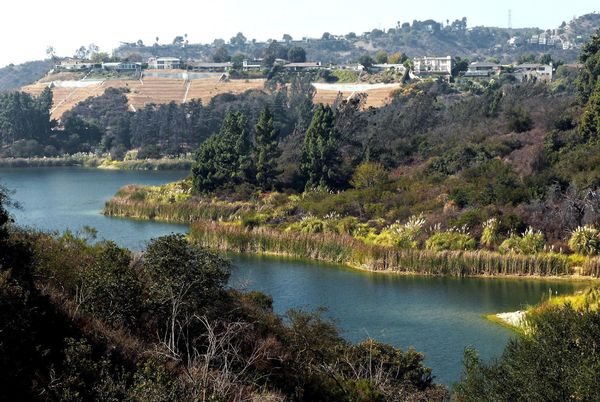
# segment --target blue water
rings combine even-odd
[[[464,347],[475,346],[485,360],[498,357],[512,334],[509,330],[485,320],[483,314],[517,310],[528,304],[536,303],[549,292],[572,293],[583,284],[531,280],[455,278],[435,278],[371,274],[333,265],[285,259],[242,256],[233,256],[234,267],[230,284],[235,287],[262,291],[273,296],[275,311],[282,314],[290,308],[313,309],[326,306],[328,316],[338,324],[347,339],[354,342],[370,337],[406,349],[411,346],[424,354],[438,381],[450,385],[460,378]],[[97,228],[99,238],[111,239],[123,246],[139,251],[149,239],[172,233],[186,233],[187,226],[104,217],[101,213],[104,203],[123,185],[132,183],[151,185],[164,183],[185,177],[188,172],[122,171],[108,171],[78,168],[58,168],[42,169],[29,168],[25,169],[0,169],[0,183],[13,190],[12,199],[21,203],[21,209],[11,210],[18,224],[51,231],[80,230],[85,226]]]

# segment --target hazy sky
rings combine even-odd
[[[508,23],[508,10],[512,9],[512,24],[514,28],[535,26],[553,28],[573,17],[600,10],[599,0],[556,1],[544,0],[506,0],[499,2],[476,0],[432,0],[420,1],[386,0],[373,1],[355,0],[267,0],[159,1],[105,0],[97,1],[51,0],[45,1],[18,0],[4,2],[0,7],[0,65],[44,58],[46,46],[53,45],[60,56],[71,56],[79,46],[94,43],[100,46],[101,50],[109,52],[122,41],[134,41],[141,39],[147,44],[153,43],[157,35],[162,43],[170,43],[175,36],[187,33],[189,42],[208,42],[216,38],[229,39],[241,30],[248,39],[264,40],[270,38],[281,39],[282,34],[288,33],[297,38],[319,36],[326,31],[336,34],[344,34],[352,31],[358,33],[376,28],[387,28],[395,26],[397,21],[410,22],[414,19],[444,21],[467,17],[469,26],[483,25],[507,27]]]

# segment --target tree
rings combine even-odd
[[[306,60],[306,53],[304,47],[294,46],[289,49],[287,57],[289,61],[294,63],[299,62],[305,62]]]
[[[311,188],[319,186],[323,186],[336,189],[339,185],[339,171],[341,163],[341,158],[339,150],[338,135],[334,127],[334,113],[330,106],[319,104],[315,111],[310,125],[305,135],[302,153],[301,171],[306,179],[306,188]]]
[[[384,183],[388,180],[388,175],[386,169],[381,163],[373,162],[362,162],[356,169],[353,175],[350,183],[354,188],[361,189],[376,187]]]
[[[392,54],[388,57],[388,63],[393,64],[400,64],[407,60],[408,58],[405,53],[397,52]]]
[[[231,58],[225,46],[221,46],[216,49],[214,56],[213,54],[213,61],[216,63],[220,63],[227,62],[231,60]]]
[[[293,39],[291,35],[287,34],[284,34],[282,38],[282,41],[288,43],[292,42]]]
[[[598,80],[595,89],[589,98],[587,105],[581,118],[581,122],[579,127],[579,131],[582,137],[582,140],[586,142],[592,140],[598,139],[600,132],[600,80]]]
[[[363,54],[365,55],[360,56],[358,60],[358,63],[361,65],[366,68],[371,68],[374,63],[374,62],[373,58],[369,55],[367,54]]]
[[[581,71],[577,80],[578,95],[581,103],[585,104],[596,87],[596,83],[600,74],[600,29],[599,28],[592,37],[582,48],[580,56],[580,61],[584,67]]]
[[[228,186],[237,185],[250,180],[252,168],[252,146],[247,128],[247,118],[243,113],[236,112],[227,114],[224,120],[219,133],[213,135],[200,146],[192,171],[193,186],[195,191],[201,193],[207,193]]]
[[[467,71],[469,64],[469,59],[457,56],[456,58],[455,56],[455,61],[451,72],[453,77],[457,77],[460,73],[460,72]]]
[[[74,56],[74,58],[84,60],[82,59],[86,59],[88,52],[87,48],[85,46],[81,46],[75,51]]]
[[[379,50],[375,55],[374,59],[377,64],[386,64],[388,61],[388,55],[386,51],[384,50]]]
[[[246,45],[247,39],[241,32],[238,32],[235,36],[230,39],[230,44],[235,47],[242,48]]]
[[[52,46],[48,46],[46,50],[46,54],[50,60],[55,61],[56,59],[56,51],[54,47]]]
[[[277,160],[281,154],[278,145],[279,132],[274,127],[273,117],[268,107],[265,107],[261,113],[258,121],[256,125],[256,179],[259,186],[264,190],[271,190],[274,185],[276,177],[280,173],[277,168]]]
[[[552,64],[553,60],[551,55],[546,53],[546,54],[541,55],[539,61],[540,64],[548,65]]]
[[[162,341],[171,353],[178,354],[179,344],[183,340],[179,335],[185,333],[189,319],[192,315],[205,313],[209,306],[217,304],[219,300],[223,298],[223,289],[226,284],[230,274],[230,264],[216,254],[192,245],[180,234],[171,234],[151,241],[143,255],[143,270],[148,281],[149,300],[158,314],[164,325],[164,332],[162,336]]]
[[[332,35],[328,32],[324,32],[321,38],[321,40],[325,41],[330,40],[332,39]]]
[[[454,388],[456,401],[464,402],[487,401],[563,401],[572,399],[597,401],[598,397],[600,356],[597,342],[600,336],[600,312],[589,309],[576,310],[570,306],[555,307],[547,306],[529,314],[527,318],[528,324],[527,335],[522,335],[510,340],[501,357],[496,361],[487,364],[481,361],[474,350],[468,348],[464,357],[464,373],[461,382]]]

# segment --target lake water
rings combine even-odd
[[[450,385],[459,379],[462,367],[461,361],[464,348],[470,346],[476,347],[484,359],[499,357],[512,332],[483,318],[483,314],[518,310],[528,304],[536,303],[549,292],[571,293],[584,284],[531,280],[456,278],[431,278],[367,273],[333,265],[284,259],[243,256],[233,256],[234,267],[231,286],[263,291],[273,296],[275,311],[282,313],[291,308],[314,309],[322,306],[328,308],[327,315],[336,321],[347,340],[358,341],[370,337],[405,349],[411,346],[426,354],[426,363],[431,367],[438,381]],[[100,238],[111,239],[124,246],[140,251],[149,239],[174,232],[185,233],[187,226],[104,217],[101,213],[103,205],[122,185],[135,183],[153,185],[183,178],[188,172],[116,171],[76,168],[58,168],[42,169],[28,168],[24,169],[0,169],[0,183],[14,191],[12,199],[21,203],[21,209],[12,211],[18,224],[46,230],[80,230],[85,226],[95,226]]]

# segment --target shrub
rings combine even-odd
[[[452,251],[467,250],[474,250],[476,247],[475,239],[468,233],[464,233],[454,230],[450,230],[448,231],[435,233],[431,237],[427,239],[425,245],[428,250],[441,251],[454,250]]]
[[[384,184],[388,179],[388,174],[385,168],[381,163],[369,162],[362,162],[356,169],[353,175],[350,183],[353,187],[358,189],[371,188]]]
[[[530,227],[520,236],[513,234],[500,245],[499,250],[502,253],[532,254],[538,253],[544,250],[546,244],[545,243],[544,235],[539,231],[535,231]]]
[[[296,231],[304,233],[322,233],[325,228],[325,222],[317,217],[311,216],[306,216],[300,221],[293,224],[289,226],[286,230],[290,231]]]
[[[425,220],[421,217],[412,216],[404,225],[397,222],[386,227],[381,232],[374,240],[375,244],[387,246],[394,246],[406,249],[413,249],[418,247],[418,238],[425,223]]]
[[[489,249],[492,249],[496,247],[500,239],[499,230],[499,224],[497,218],[492,218],[483,223],[483,229],[480,241],[483,246]]]
[[[590,226],[581,227],[581,226],[574,230],[568,243],[569,247],[575,252],[580,254],[589,256],[598,254],[600,250],[600,239],[598,230]]]

